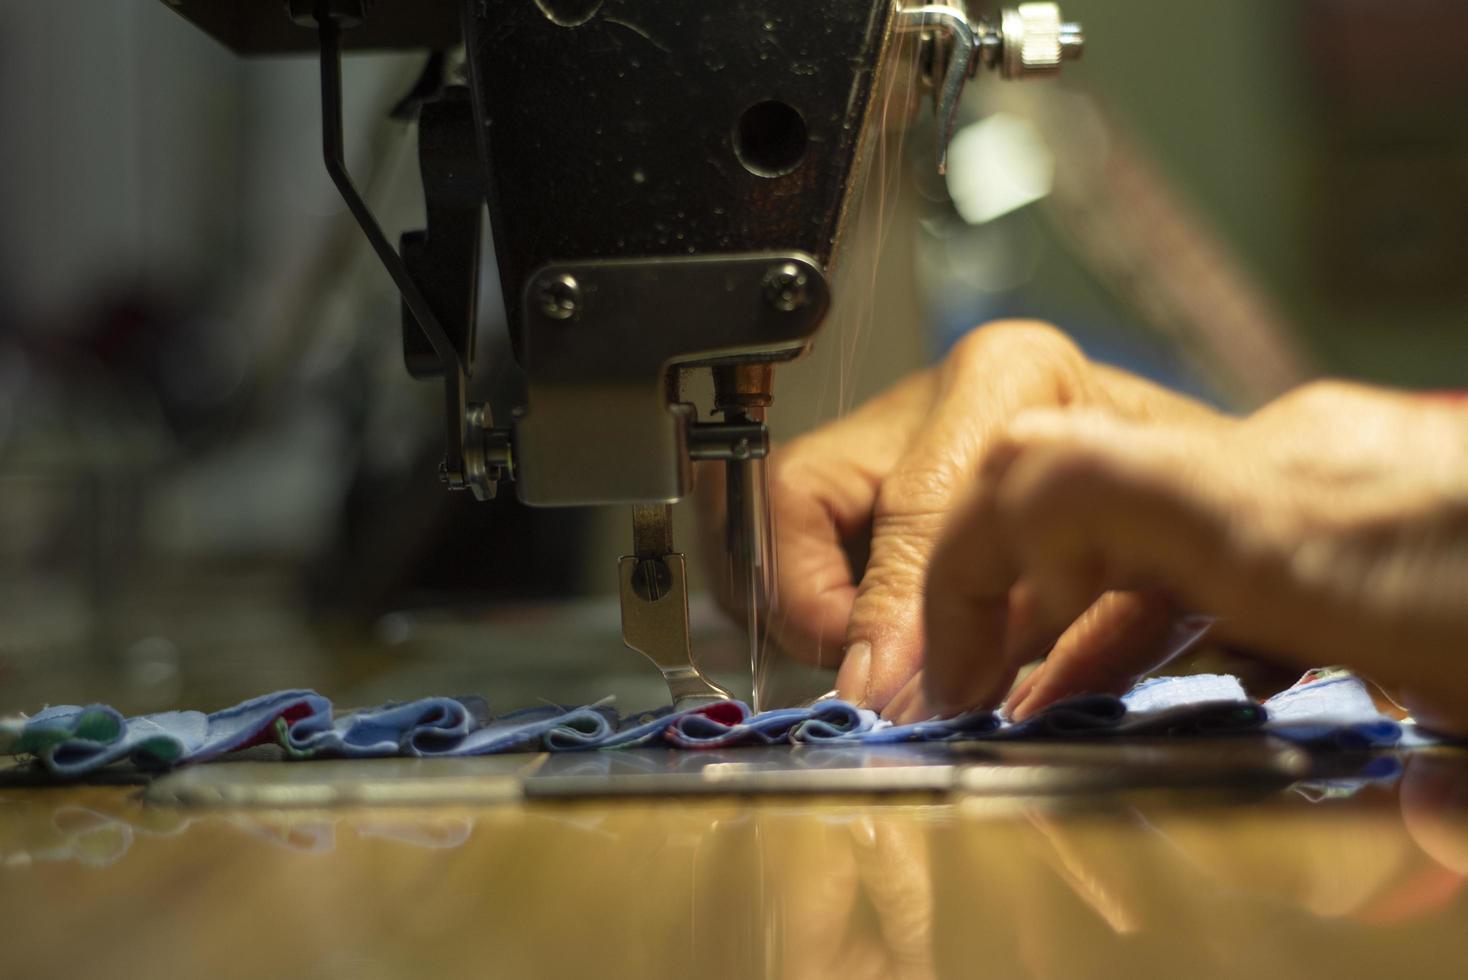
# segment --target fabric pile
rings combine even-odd
[[[879,744],[998,739],[1072,739],[1236,735],[1263,732],[1304,744],[1352,750],[1431,744],[1431,735],[1380,713],[1360,678],[1334,669],[1308,672],[1297,684],[1260,704],[1250,699],[1237,679],[1226,674],[1161,677],[1143,681],[1124,696],[1083,695],[1060,702],[1018,724],[988,710],[908,725],[892,725],[871,712],[835,699],[754,714],[740,701],[725,701],[682,712],[670,707],[624,716],[608,701],[576,707],[541,705],[493,717],[482,697],[433,697],[336,714],[331,701],[312,691],[284,691],[266,695],[214,713],[174,711],[128,718],[105,705],[49,707],[29,717],[0,718],[0,754],[31,757],[57,777],[77,777],[120,761],[154,770],[204,762],[251,747],[277,744],[290,759],[471,756],[521,752],[566,752],[656,746],[690,750],[776,744]]]

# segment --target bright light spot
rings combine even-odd
[[[1046,197],[1052,188],[1054,159],[1035,127],[1024,118],[1004,113],[998,113],[964,127],[954,135],[949,148],[947,182],[949,193],[961,217],[970,224],[985,223]]]

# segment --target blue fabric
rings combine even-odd
[[[867,731],[846,736],[832,741],[857,741],[873,744],[908,742],[943,742],[986,737],[997,731],[1003,724],[998,715],[992,712],[970,712],[951,719],[928,721],[903,725],[892,725],[879,722]]]
[[[291,758],[414,756],[468,756],[530,751],[570,752],[658,745],[687,749],[718,749],[770,744],[880,744],[997,739],[1018,740],[1225,735],[1264,731],[1308,745],[1352,749],[1431,743],[1431,738],[1380,714],[1361,680],[1340,671],[1314,671],[1261,706],[1249,698],[1236,678],[1221,674],[1145,680],[1124,696],[1083,695],[1060,702],[1018,724],[987,711],[905,725],[892,725],[869,711],[835,700],[753,714],[743,702],[727,701],[683,712],[667,707],[624,717],[609,702],[569,707],[546,704],[492,717],[482,699],[435,697],[336,714],[329,700],[309,690],[270,694],[212,714],[181,710],[130,718],[102,705],[50,707],[30,717],[0,719],[0,754],[33,756],[56,776],[73,777],[125,759],[144,768],[164,768],[204,761],[257,744],[279,744]]]
[[[1209,702],[1252,702],[1237,678],[1231,675],[1199,674],[1174,677],[1156,677],[1143,680],[1120,699],[1131,712],[1154,711]]]
[[[471,756],[542,750],[558,744],[558,740],[573,740],[600,741],[613,731],[609,709],[598,706],[567,708],[551,705],[544,705],[520,710],[492,720],[454,743],[447,743],[420,754],[436,756]]]
[[[398,755],[425,756],[456,747],[473,731],[491,722],[487,706],[481,698],[431,697],[408,703],[390,703],[379,707],[351,712],[334,720],[328,708],[286,727],[281,743],[293,755],[304,758],[324,754],[352,758]]]
[[[12,723],[0,725],[0,747],[12,754],[34,754],[50,771],[63,776],[78,775],[127,758],[140,768],[161,768],[208,760],[270,738],[272,726],[281,718],[330,716],[330,701],[310,691],[283,691],[257,698],[209,715],[194,711],[175,711],[127,719],[106,706],[60,706],[45,709],[16,728]]]
[[[1381,714],[1362,681],[1345,671],[1310,671],[1292,687],[1266,700],[1264,706],[1270,718],[1269,729],[1275,734],[1303,744],[1322,745],[1359,750],[1395,746],[1402,740],[1404,729],[1401,724]]]

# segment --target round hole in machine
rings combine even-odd
[[[793,172],[802,162],[808,141],[808,135],[804,117],[792,106],[779,100],[766,100],[748,107],[740,116],[735,129],[734,144],[736,155],[744,167],[752,173],[764,177],[778,177]]]

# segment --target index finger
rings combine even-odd
[[[1011,593],[1021,581],[1038,596],[1051,623],[1070,624],[1106,591],[1154,588],[1192,608],[1206,596],[1219,600],[1224,583],[1249,577],[1244,567],[1227,568],[1229,467],[1208,456],[1218,448],[1204,429],[1143,427],[1088,413],[1060,414],[1047,411],[1020,420],[988,459],[974,496],[956,518],[931,563],[926,610],[929,644],[926,675],[929,698],[937,710],[950,712],[998,703],[1019,667],[1010,637]],[[1165,643],[1102,643],[1075,649],[1066,668],[1071,678],[1143,672],[1165,655]],[[1107,658],[1107,663],[1084,663],[1085,659]]]

